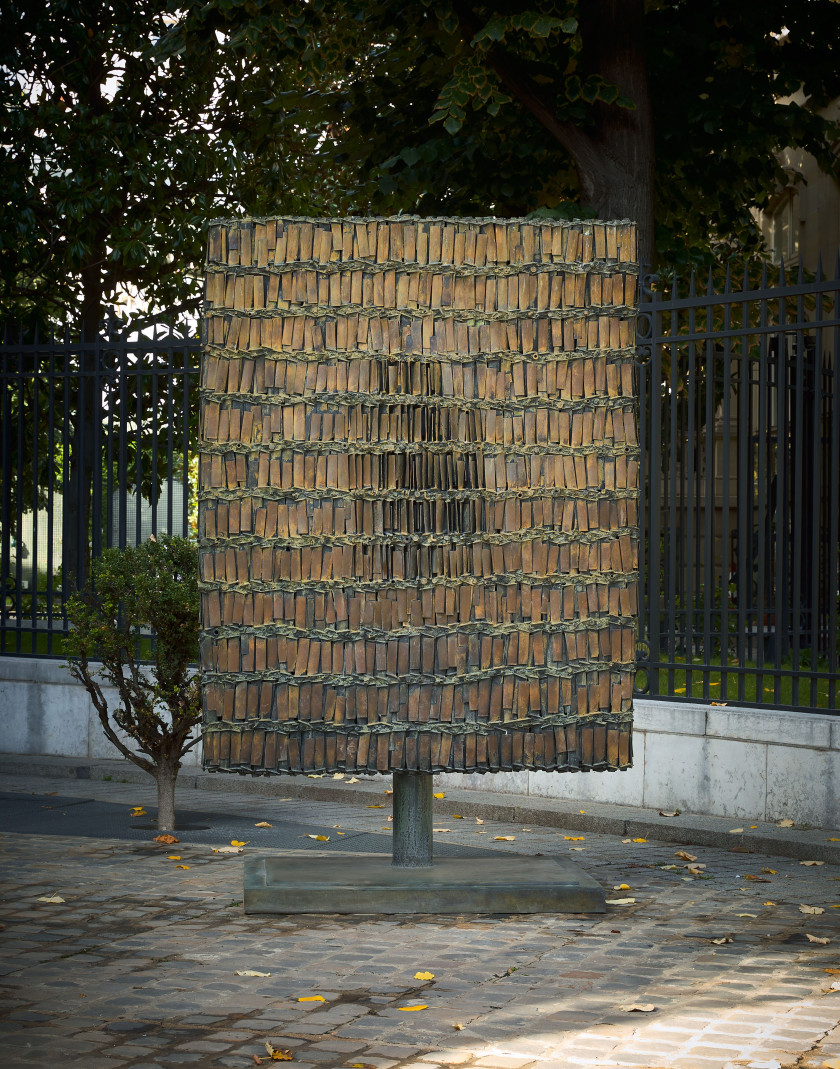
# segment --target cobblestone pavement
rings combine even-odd
[[[0,975],[0,1065],[4,1069],[60,1067],[87,1069],[163,1069],[270,1064],[265,1043],[292,1052],[292,1069],[387,1068],[542,1069],[599,1065],[698,1069],[731,1066],[819,1068],[840,1055],[840,931],[840,868],[717,849],[623,840],[616,836],[447,818],[440,821],[436,839],[510,852],[570,855],[607,888],[608,898],[633,900],[610,906],[607,915],[478,916],[395,918],[376,916],[246,917],[242,912],[242,858],[183,841],[176,846],[108,839],[24,836],[9,828],[0,837],[3,953]],[[383,808],[226,794],[212,803],[261,821],[288,820],[387,834],[388,796],[382,795]],[[60,794],[114,801],[127,806],[155,803],[150,786],[61,781]],[[54,784],[4,775],[2,789],[43,794]],[[207,792],[180,790],[180,809],[207,809]],[[245,851],[273,852],[257,838],[271,831],[256,828]],[[684,848],[697,862],[674,856]],[[38,902],[57,894],[64,902]],[[268,976],[239,976],[248,969]]]

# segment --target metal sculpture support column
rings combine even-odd
[[[393,777],[393,866],[401,868],[427,868],[433,865],[433,776],[428,773],[416,773],[394,772]]]

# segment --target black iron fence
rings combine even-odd
[[[840,606],[840,385],[840,272],[831,280],[799,278],[789,283],[782,272],[771,284],[765,273],[730,283],[663,287],[650,279],[644,288],[639,331],[639,378],[643,516],[638,687],[649,696],[838,712],[838,610]],[[163,531],[189,535],[195,524],[194,444],[196,440],[199,342],[166,328],[148,336],[79,339],[6,332],[0,347],[0,653],[61,656],[66,594],[104,546],[129,544]]]
[[[685,287],[647,285],[639,325],[640,414],[643,431],[643,559],[638,685],[651,695],[809,710],[838,710],[838,606],[840,602],[840,362],[840,269],[832,280],[798,278],[788,283],[783,267],[771,284],[766,271],[717,286],[711,277],[699,289],[693,276]]]
[[[91,558],[108,546],[126,546],[163,531],[185,535],[195,528],[195,482],[190,473],[197,430],[198,341],[158,326],[147,336],[85,338],[6,329],[0,350],[0,653],[60,656],[67,623],[63,606],[70,590],[84,580]]]

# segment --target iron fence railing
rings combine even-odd
[[[195,481],[190,477],[191,451],[197,432],[197,385],[199,346],[197,339],[180,337],[174,330],[155,328],[149,336],[85,338],[6,328],[0,350],[0,653],[60,656],[67,623],[63,607],[70,588],[84,580],[91,558],[108,546],[126,546],[163,531],[186,535],[194,524]]]
[[[738,283],[669,285],[647,278],[639,320],[639,396],[642,455],[642,530],[638,688],[651,696],[816,711],[838,711],[838,615],[840,596],[840,271],[832,280],[757,276],[747,272]],[[0,346],[0,653],[61,657],[66,593],[104,546],[129,544],[163,531],[189,535],[195,521],[194,445],[197,434],[198,341],[166,328],[146,337],[105,336],[90,341],[6,331]]]
[[[783,268],[771,285],[765,271],[716,286],[711,276],[699,292],[693,276],[684,288],[648,281],[639,320],[639,375],[643,457],[642,472],[643,560],[638,685],[651,695],[809,710],[838,711],[838,608],[840,601],[840,362],[840,271],[831,279],[799,277],[789,283]]]

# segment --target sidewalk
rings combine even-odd
[[[435,813],[443,818],[457,812],[466,818],[478,816],[500,821],[587,832],[598,832],[633,838],[641,837],[665,842],[734,849],[802,860],[813,859],[840,865],[840,830],[820,829],[799,825],[788,828],[731,817],[724,818],[687,813],[667,817],[657,810],[592,802],[569,802],[540,797],[442,787],[446,797],[435,801]],[[179,792],[185,788],[226,795],[237,793],[266,799],[281,796],[359,805],[391,784],[389,776],[357,776],[358,783],[348,784],[349,778],[292,776],[252,777],[231,774],[182,771],[178,779]],[[131,762],[73,758],[0,754],[0,777],[12,773],[57,780],[105,781],[150,784],[150,777]]]
[[[191,842],[188,830],[174,846],[153,843],[154,829],[137,839],[23,833],[6,826],[0,839],[4,954],[0,975],[0,1063],[7,1069],[168,1069],[269,1064],[265,1042],[292,1053],[291,1069],[562,1069],[566,1067],[629,1066],[663,1069],[722,1069],[735,1066],[815,1068],[840,1057],[840,973],[840,868],[745,853],[738,836],[727,835],[721,847],[697,847],[691,863],[673,842],[611,830],[620,824],[580,830],[580,812],[563,828],[556,807],[542,821],[499,820],[499,799],[446,791],[436,818],[436,842],[453,848],[572,857],[603,885],[613,900],[606,915],[413,917],[349,916],[245,917],[242,912],[242,855],[213,853],[213,843]],[[213,776],[229,788],[210,790],[201,775],[177,790],[179,820],[192,825],[191,813],[238,821],[251,829],[244,851],[289,856],[274,844],[285,830],[316,825],[335,837],[366,836],[388,848],[389,800],[385,778],[346,787],[340,780],[270,781],[271,792],[254,792],[252,781]],[[132,805],[154,810],[154,784],[87,765],[88,779],[58,775],[58,765],[17,758],[4,764],[0,792],[38,809],[60,799],[67,821],[75,820],[73,801],[109,805],[127,827]],[[621,822],[621,814],[603,813],[598,820]],[[679,830],[687,839],[695,830],[693,822]],[[675,824],[661,817],[662,832]]]

